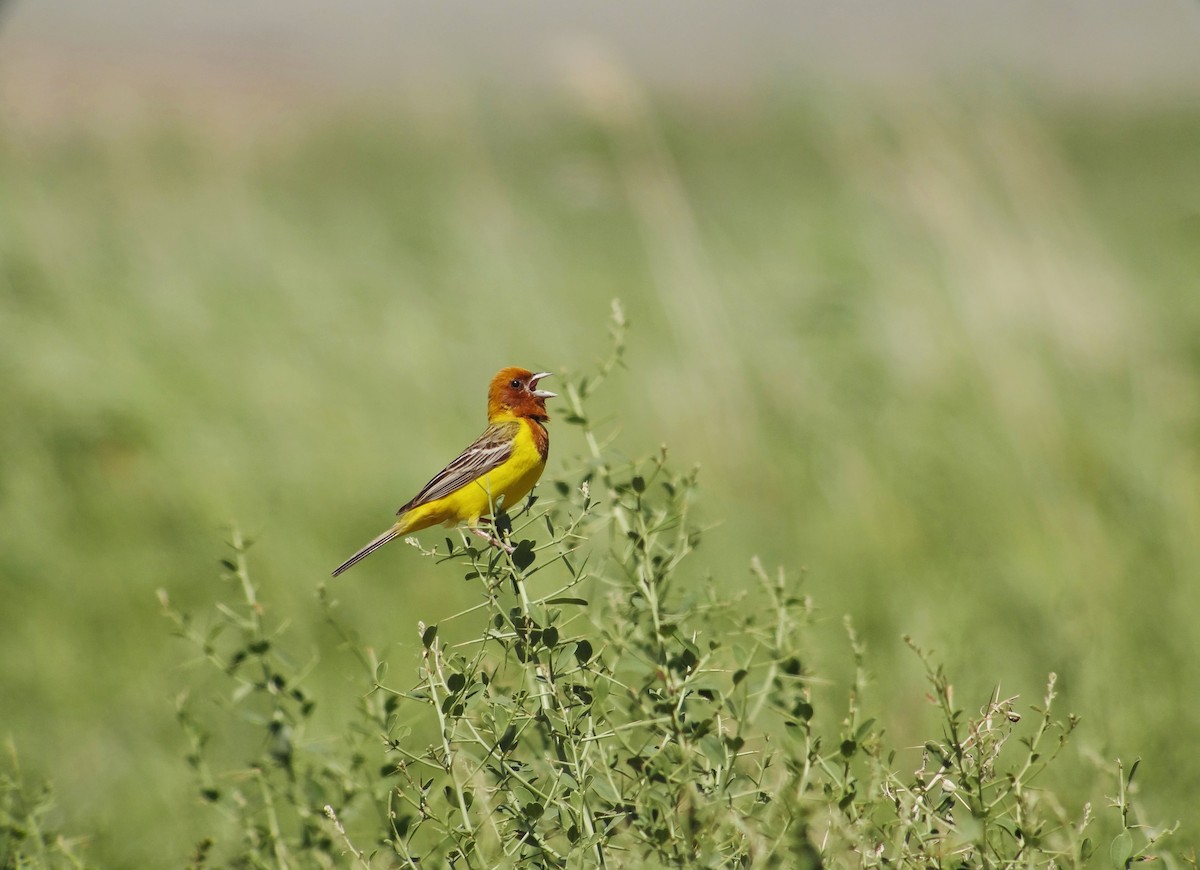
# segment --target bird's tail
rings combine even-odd
[[[395,538],[400,534],[400,526],[397,524],[374,539],[333,571],[331,576],[336,577],[381,547]]]

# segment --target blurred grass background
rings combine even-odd
[[[603,352],[609,300],[621,297],[633,322],[628,367],[600,400],[625,452],[643,454],[666,442],[679,464],[701,463],[705,515],[715,523],[695,560],[696,582],[743,585],[749,556],[808,570],[805,583],[829,621],[821,673],[849,667],[839,620],[848,612],[870,645],[877,703],[901,741],[927,721],[919,666],[899,641],[906,632],[944,658],[968,708],[997,685],[1036,704],[1049,670],[1059,673],[1063,709],[1086,719],[1074,752],[1143,760],[1139,775],[1151,818],[1184,821],[1183,838],[1197,838],[1200,603],[1200,121],[1193,101],[1064,101],[1000,83],[939,88],[900,101],[768,85],[739,101],[675,101],[645,89],[618,64],[594,63],[562,91],[528,101],[483,84],[454,91],[434,106],[326,100],[293,112],[222,112],[151,101],[47,115],[7,111],[0,120],[0,721],[29,769],[54,778],[70,828],[95,832],[88,854],[105,864],[177,863],[204,828],[172,713],[174,696],[190,681],[153,594],[161,586],[184,608],[201,609],[220,595],[216,565],[230,519],[258,541],[251,564],[269,599],[289,608],[300,642],[321,652],[313,680],[349,705],[361,687],[316,608],[315,591],[330,569],[383,527],[394,509],[483,427],[484,383],[503,364],[581,371]],[[377,555],[335,586],[345,616],[401,668],[418,620],[449,613],[471,598],[400,546]],[[549,476],[583,450],[574,430],[555,425]]]

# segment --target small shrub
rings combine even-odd
[[[60,830],[56,801],[51,783],[30,784],[21,769],[16,749],[10,741],[6,759],[0,769],[0,868],[56,868],[83,867],[84,839],[65,836]]]
[[[416,624],[417,662],[390,669],[337,620],[335,604],[322,590],[322,603],[363,666],[363,703],[333,740],[314,740],[309,733],[313,701],[304,687],[307,667],[284,652],[284,627],[269,620],[247,568],[245,543],[235,530],[226,573],[242,592],[239,604],[221,604],[213,626],[203,630],[162,596],[167,615],[230,687],[217,710],[260,733],[258,756],[242,767],[213,769],[210,737],[224,725],[198,714],[194,697],[180,699],[179,711],[201,800],[214,810],[212,835],[194,849],[192,866],[221,861],[235,866],[490,867],[678,866],[719,867],[921,866],[946,867],[1082,866],[1106,850],[1115,867],[1160,856],[1162,831],[1137,823],[1127,789],[1137,767],[1117,768],[1117,796],[1109,806],[1066,810],[1045,781],[1079,722],[1056,717],[1053,674],[1038,707],[995,695],[972,715],[957,704],[945,670],[909,640],[924,664],[940,730],[914,755],[919,767],[906,773],[879,717],[864,711],[865,652],[848,621],[849,650],[858,668],[844,708],[818,716],[818,679],[807,637],[815,609],[795,579],[752,560],[748,588],[733,597],[682,569],[704,535],[692,517],[697,473],[674,468],[665,449],[642,461],[616,461],[591,428],[585,402],[620,362],[624,324],[617,310],[614,352],[595,375],[567,381],[565,421],[583,428],[590,453],[570,478],[553,481],[496,525],[517,546],[512,553],[478,546],[463,534],[421,554],[479,589],[479,605]],[[451,644],[443,638],[450,623],[471,639]],[[817,722],[841,721],[832,731]]]

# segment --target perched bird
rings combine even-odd
[[[510,366],[497,373],[489,385],[487,414],[488,424],[482,435],[422,488],[416,496],[397,511],[398,520],[391,528],[373,540],[333,571],[335,577],[396,537],[440,524],[451,526],[466,523],[472,532],[499,546],[512,551],[510,547],[477,526],[480,517],[490,515],[494,505],[513,506],[531,490],[542,474],[548,454],[549,438],[545,424],[548,418],[544,400],[555,397],[555,393],[537,388],[539,381],[550,374]]]

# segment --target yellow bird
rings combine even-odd
[[[480,518],[491,514],[494,505],[513,506],[533,488],[544,470],[549,448],[545,399],[556,397],[555,393],[538,388],[538,382],[551,373],[536,373],[517,367],[501,369],[491,381],[488,394],[488,424],[482,435],[422,488],[416,496],[397,511],[398,519],[392,527],[373,540],[333,571],[335,577],[396,537],[440,524],[450,527],[466,522],[472,532],[511,552],[512,548],[477,526]]]

